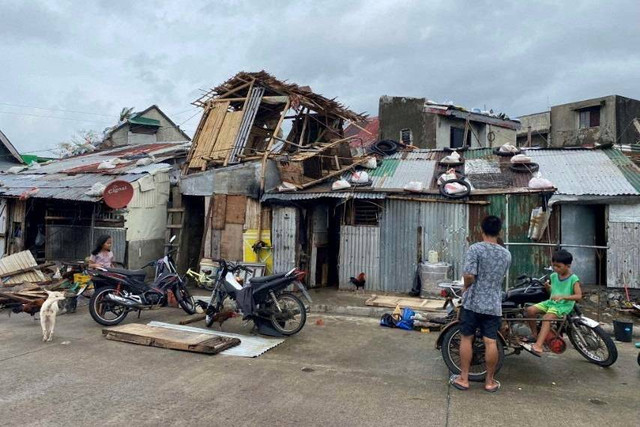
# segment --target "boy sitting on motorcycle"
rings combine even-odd
[[[528,307],[526,313],[528,318],[535,318],[539,313],[544,313],[542,325],[539,334],[537,331],[537,325],[535,320],[530,320],[529,323],[532,333],[532,337],[527,340],[533,344],[523,344],[523,347],[533,354],[540,357],[544,351],[543,346],[545,340],[551,329],[551,322],[559,319],[571,313],[576,302],[582,298],[582,293],[578,276],[572,273],[571,266],[573,259],[572,254],[565,250],[559,250],[552,255],[552,264],[554,272],[550,277],[550,282],[545,283],[545,287],[550,290],[551,296],[549,300]]]

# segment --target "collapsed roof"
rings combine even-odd
[[[193,139],[193,146],[188,158],[187,173],[205,170],[210,167],[225,166],[251,160],[265,159],[271,152],[292,153],[307,150],[318,151],[316,147],[344,139],[343,127],[346,122],[362,122],[367,116],[353,112],[338,102],[315,93],[308,87],[278,80],[264,71],[256,72],[241,72],[196,100],[193,104],[203,108],[204,112]],[[283,133],[283,122],[286,118],[292,120],[290,133],[285,137]],[[337,148],[328,155],[343,157],[349,154],[342,150],[339,154]],[[292,109],[292,115],[286,115]]]

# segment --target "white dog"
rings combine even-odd
[[[48,342],[52,341],[56,318],[59,309],[58,302],[64,300],[65,296],[63,292],[55,292],[47,291],[48,297],[43,304],[40,310],[40,319],[43,335],[43,341]]]

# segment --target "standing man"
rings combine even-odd
[[[499,390],[500,384],[494,377],[495,369],[499,358],[496,342],[501,323],[502,284],[511,262],[511,254],[497,242],[502,226],[500,218],[493,216],[487,216],[481,223],[483,241],[470,246],[466,255],[463,273],[464,284],[463,297],[463,307],[461,311],[461,340],[460,345],[461,373],[450,378],[451,385],[460,390],[467,390],[469,386],[468,375],[473,352],[472,347],[476,329],[480,330],[485,346],[486,376],[484,388],[489,392],[495,392]]]

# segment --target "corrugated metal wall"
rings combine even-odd
[[[622,287],[625,283],[632,288],[640,288],[640,205],[630,206],[621,206],[611,205],[609,211],[608,235],[607,266],[607,287]]]
[[[535,208],[541,206],[540,196],[536,194],[528,194],[524,195],[508,195],[508,204],[506,195],[491,195],[486,197],[487,205],[471,205],[469,219],[470,243],[482,241],[481,223],[485,216],[492,215],[502,218],[504,226],[502,236],[503,240],[515,243],[534,243],[527,237],[531,211]],[[545,267],[550,265],[553,248],[530,245],[523,246],[517,245],[512,245],[508,248],[512,256],[512,264],[509,273],[508,284],[512,284],[519,275],[526,274],[537,276],[542,274]],[[559,239],[559,214],[558,216],[559,206],[553,208],[548,228],[539,243],[557,243]],[[508,223],[508,233],[506,229]]]
[[[274,272],[277,273],[288,271],[297,266],[296,252],[297,242],[297,236],[299,220],[299,213],[297,208],[273,206],[272,229],[272,250],[274,262]]]
[[[363,271],[366,275],[366,290],[380,290],[382,284],[380,278],[380,228],[376,226],[342,226],[340,230],[339,271],[339,285],[340,289],[350,289],[354,287],[350,282],[350,277],[356,276]]]
[[[91,234],[90,227],[86,226],[46,225],[46,232],[45,255],[47,260],[66,261],[73,261],[84,260],[94,248],[95,242],[91,240]],[[123,228],[99,227],[95,227],[94,231],[95,241],[100,236],[104,234],[110,235],[113,241],[112,252],[114,253],[115,261],[123,263],[126,252],[126,230]]]
[[[454,266],[453,276],[458,277],[461,272],[461,265],[466,245],[466,238],[468,234],[468,205],[462,204],[428,203],[394,200],[386,200],[381,222],[381,247],[380,252],[382,285],[380,289],[368,289],[401,292],[407,292],[412,288],[420,251],[424,260],[429,250],[439,251],[441,261],[448,262]]]

